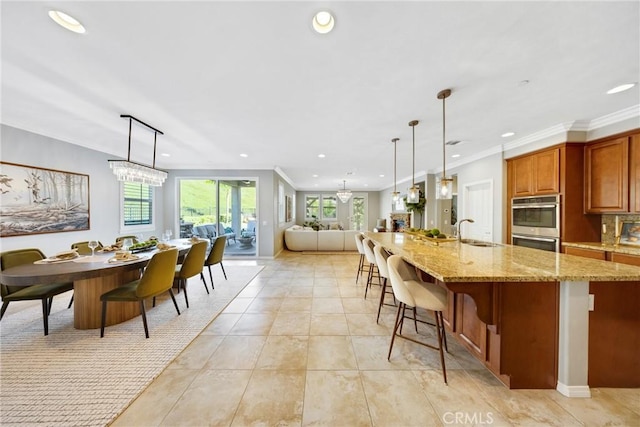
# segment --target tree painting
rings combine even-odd
[[[75,173],[40,168],[9,163],[0,161],[0,237],[83,230],[89,230],[89,176]]]

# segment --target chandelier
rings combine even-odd
[[[414,120],[409,122],[409,126],[413,127],[412,128],[413,136],[413,145],[412,160],[413,164],[412,173],[412,187],[408,189],[407,198],[407,203],[417,203],[420,197],[419,194],[420,190],[415,184],[415,127],[419,122],[418,120]]]
[[[394,144],[394,190],[392,193],[392,200],[394,204],[399,200],[399,196],[400,194],[397,190],[396,170],[397,160],[396,162],[397,156],[397,141],[399,141],[399,138],[395,138],[390,141]]]
[[[129,118],[129,128],[128,151],[127,160],[108,160],[111,169],[119,181],[134,182],[146,184],[152,186],[162,186],[167,177],[167,172],[155,168],[156,143],[158,133],[163,135],[163,132],[154,128],[130,115],[121,115],[120,117]],[[153,163],[151,167],[130,161],[132,121],[133,120],[154,131],[154,140]]]
[[[351,190],[346,189],[346,180],[343,180],[343,189],[339,190],[338,189],[337,196],[342,203],[345,203],[351,198],[352,194]]]
[[[445,124],[445,99],[451,95],[451,89],[446,89],[441,91],[437,95],[437,99],[442,99],[443,117],[443,138],[442,142],[443,150],[443,165],[442,176],[436,178],[436,199],[452,199],[453,185],[453,179],[446,176],[446,170],[445,166],[446,162],[446,158],[445,149],[446,145],[445,140],[445,133],[446,129]]]

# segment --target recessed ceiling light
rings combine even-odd
[[[335,24],[335,21],[331,13],[327,11],[321,11],[316,13],[312,21],[312,25],[315,31],[321,34],[326,34],[330,32],[333,28]]]
[[[384,174],[380,174],[379,176],[380,178],[384,178],[385,175]]]
[[[461,157],[460,156],[460,154],[454,154],[450,157],[455,158]]]
[[[248,156],[247,154],[243,153],[242,154],[241,152],[240,157],[247,158]]]
[[[318,154],[318,157],[321,158],[325,158],[326,157],[325,154]]]
[[[613,88],[606,92],[608,94],[613,94],[625,91],[629,89],[630,89],[636,85],[636,83],[630,83],[621,85],[618,86]]]
[[[316,178],[319,176],[317,174],[313,174],[312,177]]]
[[[161,153],[161,156],[166,157],[170,157],[170,154],[168,153]]]
[[[365,182],[364,187],[368,187],[368,183],[367,185]]]
[[[48,14],[51,19],[64,28],[73,32],[82,34],[86,32],[85,28],[79,21],[72,17],[60,11],[51,10]]]
[[[513,136],[516,134],[513,132],[507,132],[500,135],[504,138]]]

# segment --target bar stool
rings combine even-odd
[[[444,358],[443,345],[446,349],[446,336],[443,319],[442,312],[447,306],[448,294],[444,289],[435,284],[422,282],[416,273],[415,268],[407,263],[399,255],[391,255],[387,260],[389,274],[394,294],[399,301],[397,314],[388,354],[388,361],[390,358],[394,342],[396,336],[433,349],[439,350],[445,385],[447,383],[446,370]],[[419,307],[433,312],[436,324],[437,338],[437,346],[402,335],[402,327],[405,317],[405,309],[407,307]]]
[[[376,323],[378,323],[382,306],[385,305],[392,306],[396,306],[396,301],[393,292],[392,288],[387,288],[387,283],[389,276],[387,262],[387,258],[391,255],[380,245],[375,245],[373,251],[375,256],[376,262],[380,276],[383,278],[380,299],[377,316]],[[393,298],[394,302],[393,304],[386,303],[384,302],[386,294],[391,294]]]
[[[357,273],[356,278],[356,285],[358,282],[359,278],[363,272],[368,271],[368,266],[365,265],[365,255],[364,250],[363,241],[365,237],[362,233],[359,233],[354,236],[356,244],[357,249],[360,255],[359,264]]]
[[[364,299],[366,299],[368,289],[370,288],[373,281],[374,277],[377,277],[379,286],[381,284],[381,280],[377,263],[373,249],[375,244],[372,240],[368,238],[364,238],[363,245],[365,257],[369,264],[369,268],[366,286],[365,287],[365,292]]]

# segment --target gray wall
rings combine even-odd
[[[1,251],[30,247],[40,248],[46,255],[52,255],[58,252],[69,249],[72,243],[96,238],[105,244],[112,243],[120,233],[119,221],[120,195],[118,182],[109,167],[107,160],[113,156],[19,129],[2,125],[1,130],[0,149],[1,161],[89,175],[90,201],[90,230],[22,236],[16,236],[0,238],[0,247]],[[162,211],[163,199],[163,191],[158,189],[155,193],[156,201],[155,213],[156,223],[156,230],[143,233],[147,236],[154,234],[159,236],[164,228]]]

